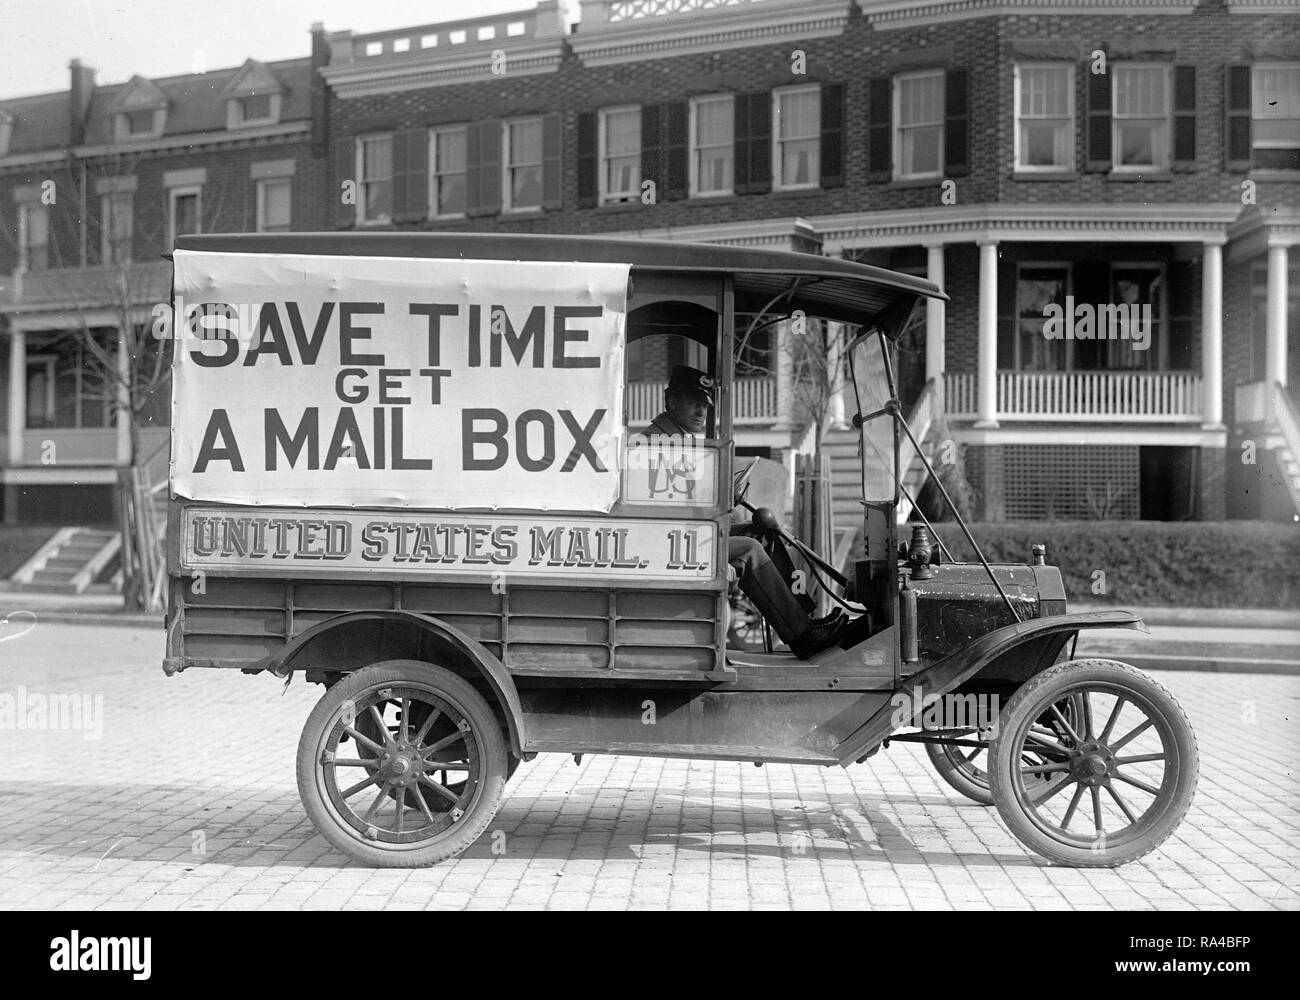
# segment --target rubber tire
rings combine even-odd
[[[1187,716],[1172,694],[1161,684],[1135,667],[1113,660],[1085,659],[1060,663],[1040,673],[1020,687],[1000,715],[998,734],[990,749],[990,779],[996,807],[1010,831],[1023,845],[1053,863],[1074,867],[1113,868],[1142,857],[1159,847],[1179,826],[1191,805],[1198,778],[1198,751],[1195,736]],[[1151,703],[1170,723],[1177,758],[1168,765],[1177,768],[1173,797],[1164,810],[1134,842],[1102,852],[1063,844],[1047,836],[1026,816],[1012,790],[1012,735],[1020,728],[1031,704],[1041,701],[1044,693],[1055,686],[1067,687],[1085,679],[1124,686]]]
[[[926,753],[938,776],[951,787],[965,797],[983,806],[994,806],[994,798],[989,785],[975,781],[965,774],[945,752],[948,748],[941,744],[933,743],[924,743]],[[967,748],[958,747],[951,749],[962,750]]]
[[[444,668],[416,660],[393,660],[380,662],[357,671],[330,687],[308,716],[300,739],[297,760],[297,781],[304,808],[319,833],[335,848],[363,864],[378,868],[427,867],[456,856],[478,840],[495,816],[505,789],[510,754],[497,718],[488,703],[467,681]],[[336,820],[326,795],[319,785],[317,764],[321,742],[345,702],[373,689],[401,685],[423,685],[451,704],[470,722],[481,756],[481,774],[476,794],[462,817],[442,835],[421,847],[378,847],[359,839],[353,830]]]

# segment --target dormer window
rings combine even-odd
[[[280,121],[283,92],[283,85],[270,69],[256,60],[248,60],[234,75],[222,90],[227,105],[227,129],[234,129],[270,125]]]
[[[137,75],[117,95],[111,103],[115,141],[135,141],[160,137],[165,129],[167,98],[157,85]]]
[[[239,99],[239,108],[242,123],[246,124],[272,119],[272,96],[264,94],[250,96]]]
[[[123,115],[126,134],[132,137],[148,136],[154,133],[155,129],[154,119],[155,113],[152,109],[128,112]]]

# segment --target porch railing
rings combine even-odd
[[[1203,418],[1202,381],[1199,373],[1183,371],[1133,372],[1097,371],[1056,372],[999,371],[996,376],[997,419],[1018,420],[1092,422],[1126,421],[1137,422],[1198,422]],[[978,411],[978,375],[973,372],[945,372],[945,412],[956,419],[975,419]]]
[[[743,377],[735,380],[731,387],[733,422],[737,424],[760,424],[776,422],[778,416],[778,397],[776,379],[772,377]],[[626,386],[629,425],[635,426],[648,424],[663,410],[665,382],[661,381],[633,381]]]

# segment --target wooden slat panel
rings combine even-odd
[[[702,619],[713,619],[716,597],[711,593],[690,592],[664,590],[651,592],[619,592],[617,610],[620,618],[635,618],[653,620],[663,620],[689,618]]]
[[[575,674],[587,671],[604,674],[608,671],[608,649],[602,646],[544,645],[516,644],[511,642],[506,667],[534,670],[543,670],[561,675]]]
[[[212,636],[201,635],[187,637],[185,645],[186,658],[198,660],[211,659],[225,659],[246,661],[250,663],[262,660],[281,649],[285,643],[272,638],[245,636]]]
[[[678,671],[697,669],[703,672],[713,669],[715,654],[712,648],[666,648],[658,646],[620,646],[615,649],[615,670],[653,677],[658,672],[670,670]]]
[[[606,592],[513,587],[509,592],[509,606],[511,615],[559,615],[567,617],[605,617],[608,613],[609,596]],[[620,604],[624,598],[620,595]]]
[[[258,636],[283,635],[285,627],[285,612],[277,609],[254,609],[192,608],[187,612],[184,622],[184,631],[187,636],[199,634]]]
[[[402,607],[407,610],[443,615],[460,612],[469,613],[500,614],[503,595],[492,593],[491,588],[486,586],[421,586],[407,585],[403,588]]]
[[[673,646],[684,645],[710,645],[713,640],[714,626],[712,622],[676,621],[631,621],[624,619],[617,623],[615,635],[619,645],[632,644]]]
[[[195,588],[188,574],[182,574],[184,602],[189,606],[220,605],[251,608],[282,607],[285,600],[284,584],[276,581],[249,579],[233,579],[207,575],[203,583],[202,593],[195,593]]]
[[[386,609],[393,607],[393,591],[391,585],[354,583],[338,584],[299,583],[294,586],[294,607],[318,609],[360,610]]]
[[[569,619],[554,618],[525,617],[510,615],[508,637],[512,651],[517,643],[544,642],[589,643],[604,643],[608,641],[608,619],[573,618]]]

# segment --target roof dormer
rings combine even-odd
[[[116,141],[129,141],[158,138],[162,135],[165,125],[168,100],[166,96],[157,85],[137,74],[119,91],[110,104],[110,109],[113,119],[113,133]]]
[[[221,96],[227,101],[227,129],[235,129],[275,124],[279,122],[284,88],[279,79],[262,63],[253,59],[248,59],[223,89]]]

